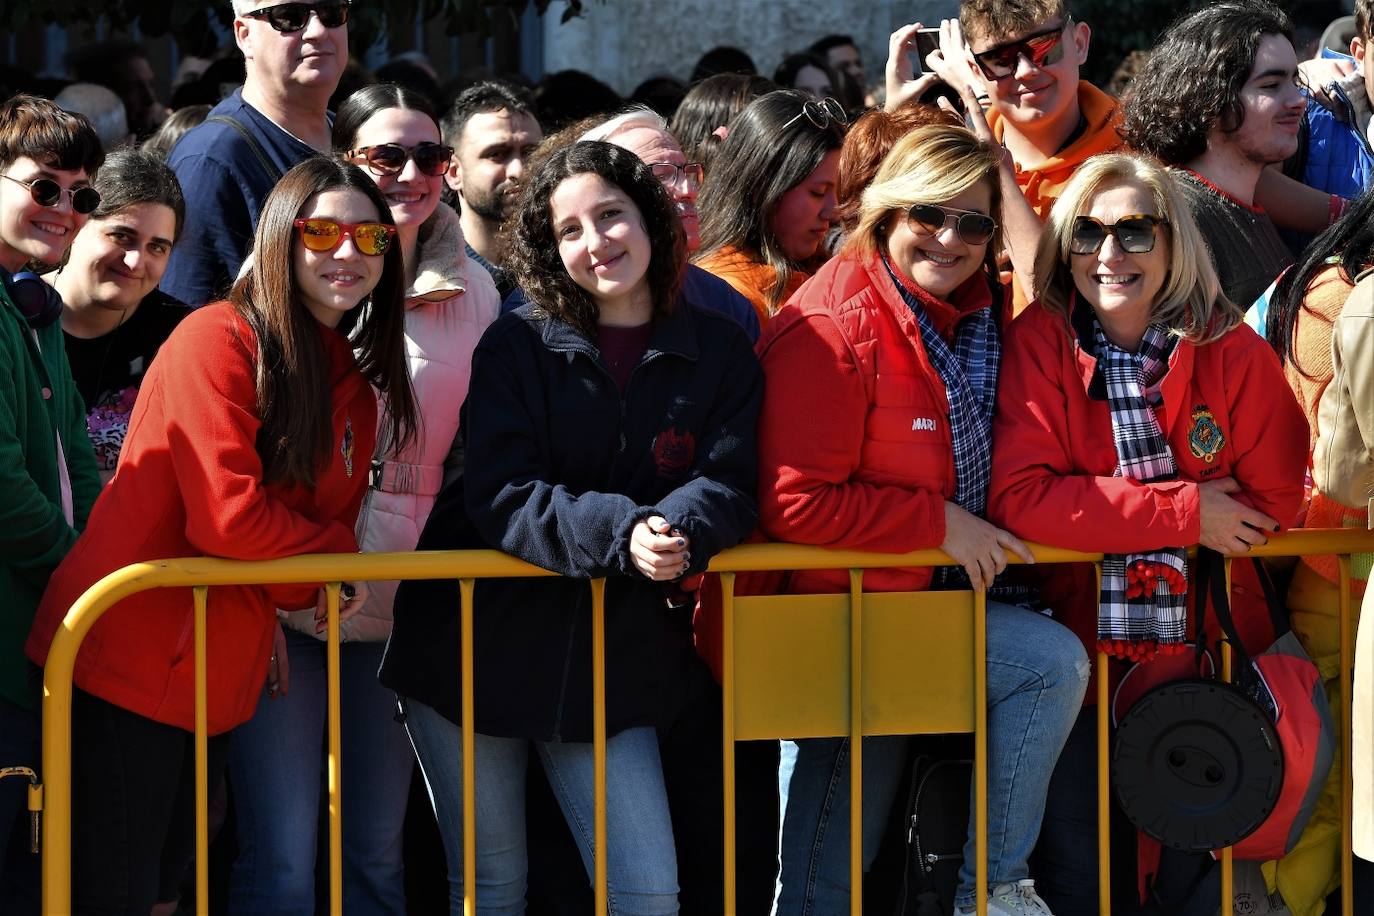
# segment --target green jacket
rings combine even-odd
[[[86,423],[86,409],[73,381],[59,321],[37,331],[37,343],[24,318],[0,285],[0,698],[36,711],[40,696],[23,649],[36,609],[51,574],[76,540],[101,486]],[[67,524],[62,506],[57,440],[59,434],[70,480],[74,525]]]

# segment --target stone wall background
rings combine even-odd
[[[737,45],[751,54],[760,72],[768,77],[786,54],[803,49],[828,33],[850,34],[861,49],[870,81],[881,81],[890,33],[903,24],[917,20],[933,27],[942,18],[957,16],[958,0],[694,0],[585,0],[583,17],[560,25],[562,3],[553,3],[543,18],[543,68],[546,73],[571,68],[587,71],[626,96],[641,82],[651,76],[668,75],[686,81],[700,55],[716,45]]]

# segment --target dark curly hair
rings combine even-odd
[[[1286,13],[1264,0],[1224,0],[1179,19],[1168,30],[1132,82],[1123,103],[1122,137],[1130,148],[1152,155],[1169,165],[1182,165],[1206,152],[1208,136],[1215,125],[1228,134],[1239,129],[1245,117],[1240,93],[1248,79],[1262,40],[1266,35],[1280,35],[1293,42],[1293,26]]]
[[[647,275],[654,316],[666,315],[673,308],[679,292],[686,259],[686,243],[681,221],[662,183],[636,155],[611,143],[584,140],[559,149],[546,159],[522,193],[513,221],[509,262],[520,286],[539,312],[567,322],[589,337],[595,337],[599,309],[591,296],[572,279],[561,260],[550,207],[551,195],[564,180],[582,174],[594,174],[623,191],[639,210],[650,244],[651,255]]]

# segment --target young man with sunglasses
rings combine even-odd
[[[161,285],[162,290],[196,308],[223,294],[240,269],[266,195],[285,172],[307,157],[330,150],[330,120],[327,106],[348,61],[347,25],[350,9],[347,0],[278,3],[271,0],[232,0],[234,38],[246,61],[246,83],[212,110],[205,123],[189,131],[173,149],[168,161],[182,185],[187,205],[186,224]]]
[[[946,36],[961,28],[974,76],[981,82],[988,102],[987,118],[995,136],[1011,153],[1019,186],[1042,221],[1077,167],[1092,155],[1117,149],[1122,145],[1117,130],[1119,116],[1116,102],[1093,85],[1079,78],[1079,67],[1086,62],[1091,33],[1088,25],[1073,18],[1068,0],[961,0],[958,22],[943,25]]]
[[[1172,25],[1133,82],[1133,91],[1124,109],[1123,136],[1131,146],[1173,167],[1214,260],[1224,293],[1243,308],[1248,307],[1293,260],[1269,215],[1256,205],[1256,190],[1266,166],[1284,161],[1297,151],[1306,99],[1298,85],[1298,60],[1292,44],[1293,26],[1284,12],[1263,0],[1228,0],[1205,7]]]
[[[99,139],[85,117],[64,112],[49,100],[19,94],[0,104],[0,405],[0,575],[0,765],[39,767],[39,672],[23,655],[23,644],[51,573],[75,542],[101,486],[87,429],[85,410],[65,353],[61,323],[62,299],[41,280],[22,271],[30,264],[58,264],[100,199],[88,181],[104,159]],[[17,820],[26,816],[24,779],[0,781],[0,883],[5,885],[4,913],[38,912],[37,858],[7,847]],[[28,868],[7,870],[7,862],[25,862]]]

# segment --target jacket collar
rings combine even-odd
[[[918,301],[935,328],[942,336],[949,337],[962,319],[975,312],[993,305],[993,293],[981,268],[953,291],[948,300],[938,298],[915,283],[897,266],[888,261],[886,266],[883,254],[875,252],[865,257],[864,268],[870,276],[872,286],[879,291],[880,297],[901,321],[915,323],[910,310],[893,284],[892,277],[896,277],[906,291]],[[892,266],[890,276],[887,265]]]
[[[459,217],[450,207],[440,205],[421,228],[417,248],[415,281],[405,293],[407,309],[425,302],[444,301],[465,292],[467,283],[465,275],[473,262],[468,258],[455,258],[455,253],[466,248]]]
[[[700,350],[697,340],[695,322],[691,313],[692,307],[679,295],[675,308],[667,315],[656,318],[648,349],[641,362],[666,354],[676,355],[694,361],[699,358]],[[541,313],[536,317],[536,309],[532,308],[525,315],[525,320],[537,330],[545,346],[553,352],[581,353],[599,362],[601,353],[595,343],[570,324],[560,319]]]

